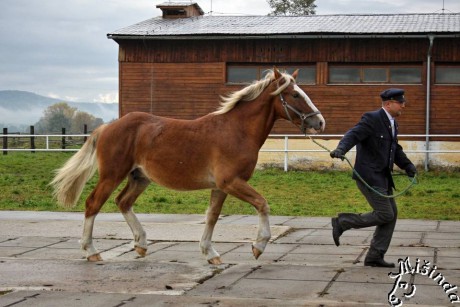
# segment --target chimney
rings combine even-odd
[[[156,6],[156,7],[161,9],[163,13],[162,17],[165,18],[170,19],[185,18],[199,16],[204,15],[204,13],[200,6],[196,3],[186,2],[165,2]]]

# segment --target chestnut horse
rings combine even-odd
[[[133,112],[107,125],[103,125],[94,131],[82,148],[59,169],[53,181],[54,194],[58,202],[69,207],[76,204],[86,183],[98,168],[99,178],[96,186],[86,201],[85,218],[81,245],[89,261],[101,261],[101,256],[91,241],[95,217],[114,190],[128,177],[127,184],[115,200],[134,236],[134,248],[140,256],[145,256],[147,249],[146,233],[132,210],[133,203],[152,181],[165,187],[177,190],[211,189],[211,199],[207,212],[205,229],[200,242],[200,249],[210,264],[221,264],[220,254],[212,247],[212,234],[223,204],[228,194],[253,205],[258,212],[259,222],[257,237],[251,248],[256,259],[262,254],[271,236],[269,224],[269,207],[267,201],[247,183],[254,171],[260,150],[277,119],[281,118],[289,120],[306,132],[315,133],[323,131],[325,127],[325,120],[309,98],[295,82],[297,71],[291,75],[279,72],[276,68],[268,72],[265,78],[222,98],[221,107],[215,112],[194,120],[180,120],[155,116],[147,113]]]

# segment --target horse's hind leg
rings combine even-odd
[[[121,193],[117,196],[115,200],[118,206],[130,228],[134,237],[134,247],[137,253],[142,257],[146,256],[147,246],[146,234],[141,224],[132,210],[132,206],[138,197],[147,187],[150,183],[150,180],[143,175],[140,170],[136,169],[132,171],[128,177],[128,183]]]
[[[207,261],[211,264],[222,264],[220,256],[216,250],[212,247],[212,237],[214,228],[217,221],[219,217],[222,207],[223,203],[228,195],[220,190],[212,190],[211,195],[210,205],[207,211],[206,222],[205,229],[200,242],[200,247],[202,252],[206,257]]]
[[[101,176],[95,188],[87,199],[86,201],[85,218],[82,238],[80,242],[82,249],[86,251],[86,256],[88,261],[101,261],[102,259],[99,253],[93,244],[92,236],[94,223],[95,218],[102,206],[107,200],[116,187],[120,184],[121,180],[118,181],[106,179],[101,179]]]

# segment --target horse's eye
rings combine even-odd
[[[293,98],[299,98],[299,93],[296,92],[292,94]]]

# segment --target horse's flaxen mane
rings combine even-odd
[[[275,74],[273,70],[270,70],[266,75],[264,79],[254,81],[253,83],[246,87],[238,91],[233,92],[226,96],[221,96],[222,102],[221,100],[220,106],[217,111],[213,112],[214,115],[223,114],[228,112],[234,108],[237,105],[239,101],[249,101],[253,100],[259,96],[262,92],[275,78]],[[286,73],[281,73],[282,77],[281,77],[285,82],[274,92],[270,94],[277,95],[287,87],[294,80],[292,76]]]

